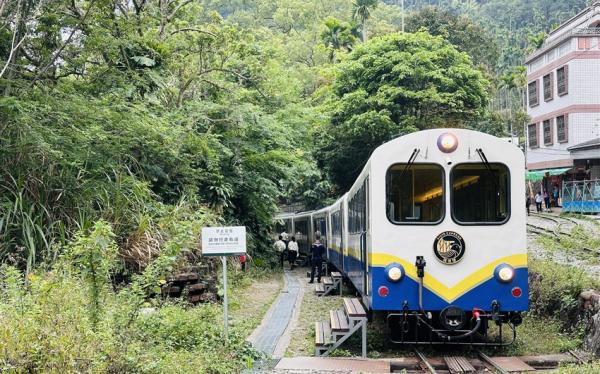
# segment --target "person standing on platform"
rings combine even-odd
[[[529,217],[530,213],[530,208],[531,200],[530,196],[528,192],[526,192],[526,206],[527,214]]]
[[[291,240],[288,244],[288,259],[290,266],[290,270],[293,270],[295,266],[295,262],[298,254],[299,247],[295,237],[293,236],[292,235]]]
[[[283,240],[283,236],[279,234],[278,240],[274,243],[274,247],[280,258],[280,264],[282,268],[283,266],[284,258],[286,250],[286,244]]]
[[[314,283],[315,269],[316,267],[317,271],[317,282],[320,283],[322,274],[323,255],[325,251],[325,246],[320,242],[321,236],[320,231],[315,231],[315,241],[311,247],[311,278],[309,283]]]
[[[535,196],[536,210],[538,213],[542,212],[542,206],[543,198],[541,192],[537,192]]]
[[[551,212],[550,196],[547,191],[544,191],[543,195],[545,206],[547,212]]]

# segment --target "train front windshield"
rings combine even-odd
[[[415,223],[436,223],[442,220],[444,213],[443,197],[444,193],[444,170],[440,165],[432,164],[395,164],[387,172],[387,213],[389,220],[396,224]]]
[[[466,224],[500,224],[507,221],[510,215],[509,204],[509,170],[504,164],[496,164],[470,163],[457,165],[452,169],[450,177],[452,185],[451,201],[453,218],[457,223]]]

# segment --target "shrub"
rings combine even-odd
[[[549,261],[533,260],[530,264],[529,284],[530,290],[530,309],[532,313],[542,316],[547,316],[559,318],[568,327],[572,327],[579,320],[579,296],[582,291],[592,288],[599,289],[599,282],[590,277],[582,270],[574,267]]]

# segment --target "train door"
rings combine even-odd
[[[368,238],[369,228],[369,194],[368,183],[369,179],[367,178],[363,183],[361,200],[361,210],[362,220],[360,242],[360,249],[363,280],[363,295],[370,295],[369,278],[369,270],[368,243],[370,238]]]

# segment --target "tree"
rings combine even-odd
[[[332,17],[328,17],[324,22],[326,29],[322,32],[321,37],[325,45],[329,50],[329,59],[331,63],[337,62],[335,52],[345,48],[347,51],[351,51],[356,41],[356,36],[352,33],[355,29],[349,24]]]
[[[361,26],[361,30],[362,40],[363,43],[367,41],[367,28],[366,24],[371,15],[371,10],[375,8],[380,0],[355,0],[355,2],[353,5],[352,17],[359,22]]]
[[[467,54],[460,52],[442,37],[435,37],[425,32],[392,34],[377,38],[356,48],[339,66],[337,78],[331,88],[332,96],[325,108],[330,114],[330,122],[317,131],[320,145],[316,152],[320,164],[331,176],[338,187],[345,189],[350,186],[368,158],[373,149],[396,135],[424,129],[440,127],[463,127],[483,112],[488,102],[488,91],[489,83],[475,67]]]
[[[411,14],[407,21],[406,31],[411,32],[415,32],[421,29],[426,29],[430,34],[443,36],[460,50],[469,54],[475,63],[484,65],[488,71],[493,71],[496,65],[499,54],[499,48],[492,34],[478,23],[466,15],[458,15],[449,11],[436,7],[426,7],[415,13]]]

